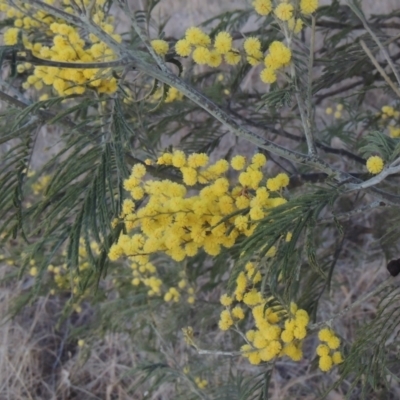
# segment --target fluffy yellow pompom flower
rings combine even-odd
[[[199,46],[206,46],[210,44],[211,40],[208,35],[203,32],[200,28],[196,27],[191,27],[186,30],[185,37],[189,44]]]
[[[10,28],[5,32],[3,38],[5,46],[6,45],[14,45],[17,43],[18,39],[18,35],[19,29],[17,28]]]
[[[264,154],[260,153],[256,153],[252,158],[252,165],[257,168],[261,168],[262,167],[266,164],[267,160]]]
[[[339,351],[337,351],[332,354],[332,360],[335,365],[339,364],[343,362],[343,358],[341,352]]]
[[[236,285],[235,295],[237,300],[240,301],[243,299],[243,295],[246,289],[247,281],[246,277],[244,273],[245,272],[240,272],[236,280]]]
[[[191,154],[188,158],[187,162],[189,167],[194,168],[202,167],[206,165],[208,163],[209,159],[208,155],[204,153],[194,153],[196,154]]]
[[[287,174],[283,173],[279,173],[275,178],[279,184],[281,188],[284,187],[288,186],[289,182],[289,178]]]
[[[246,229],[247,228],[248,220],[247,216],[239,216],[235,218],[234,224],[239,231],[242,231]]]
[[[252,289],[252,290],[245,294],[243,300],[244,303],[249,306],[253,306],[258,304],[261,303],[262,299],[262,294],[254,289]]]
[[[260,207],[252,207],[250,211],[250,218],[255,221],[259,220],[265,217],[265,214]]]
[[[225,60],[227,64],[232,65],[236,65],[240,62],[241,58],[241,56],[239,52],[237,50],[233,49],[224,55]]]
[[[229,52],[231,50],[232,46],[232,39],[231,35],[227,32],[219,32],[216,37],[215,39],[214,46],[217,51],[221,54],[225,54]]]
[[[296,327],[293,332],[295,338],[300,340],[305,338],[307,334],[305,327]]]
[[[333,331],[331,329],[327,328],[322,328],[318,333],[318,337],[320,341],[323,341],[328,342],[334,335]]]
[[[337,337],[333,335],[327,342],[328,347],[331,349],[336,350],[340,345],[340,339]]]
[[[257,66],[261,61],[262,56],[263,58],[263,54],[260,50],[260,52],[257,56],[247,56],[247,58],[246,58],[249,64],[253,66]]]
[[[308,313],[304,310],[300,310],[296,312],[295,322],[297,327],[301,327],[302,328],[307,326],[309,322],[309,318]]]
[[[369,172],[373,174],[377,174],[381,172],[383,170],[384,164],[383,160],[381,157],[377,156],[371,156],[373,157],[369,157],[367,161],[366,166]]]
[[[231,165],[233,169],[238,171],[244,169],[245,165],[246,165],[246,161],[245,157],[240,155],[235,155],[231,160]]]
[[[195,62],[196,63],[200,65],[203,65],[208,63],[210,58],[210,52],[207,48],[203,47],[198,47],[194,50],[193,55],[193,59]]]
[[[284,354],[286,355],[294,361],[299,361],[302,359],[303,355],[302,350],[297,347],[294,343],[290,343],[286,345],[283,350]]]
[[[186,57],[189,56],[192,50],[192,47],[189,41],[185,39],[180,39],[175,45],[175,50],[178,55],[182,57]]]
[[[232,297],[228,296],[227,294],[223,294],[220,298],[220,303],[224,306],[229,306],[231,305],[233,301]]]
[[[272,10],[272,4],[271,0],[256,0],[252,3],[255,10],[258,14],[259,14],[264,16],[269,14]]]
[[[281,328],[275,325],[272,325],[265,329],[263,329],[262,334],[266,340],[270,341],[275,340],[279,338],[281,333]]]
[[[124,214],[128,214],[132,213],[135,208],[135,203],[130,199],[125,199],[123,203],[122,210],[122,211]]]
[[[227,310],[223,310],[220,315],[219,328],[222,330],[227,330],[233,325],[233,321],[229,311]]]
[[[278,191],[280,189],[280,185],[278,181],[275,178],[271,178],[267,180],[267,186],[268,190],[273,191]]]
[[[151,45],[157,54],[164,56],[168,51],[169,49],[169,43],[163,40],[157,39],[151,41]]]
[[[283,330],[281,334],[281,340],[285,343],[291,343],[294,339],[294,335],[292,331],[288,330]]]
[[[301,0],[300,3],[300,9],[302,13],[306,15],[311,14],[317,10],[319,4],[319,0]]]
[[[259,353],[260,352],[254,352],[249,354],[248,359],[251,364],[256,365],[260,364],[261,360]]]
[[[184,152],[180,150],[177,150],[173,152],[172,159],[172,165],[175,167],[180,168],[184,166],[186,162],[186,156]]]
[[[317,346],[316,350],[316,354],[321,357],[329,355],[330,351],[329,347],[328,346],[324,344],[321,344]]]
[[[283,21],[287,21],[291,19],[293,15],[293,11],[294,9],[292,5],[288,3],[281,3],[275,8],[274,12],[278,19],[282,20]]]
[[[132,172],[131,177],[133,177],[139,179],[143,177],[146,173],[146,169],[144,165],[140,164],[135,164],[132,168]]]
[[[250,330],[246,332],[245,335],[248,341],[252,342],[254,340],[255,336],[255,332],[254,330]]]
[[[240,320],[244,319],[245,315],[243,309],[239,306],[237,306],[232,309],[232,316],[237,319]]]
[[[281,350],[282,346],[280,342],[275,340],[269,343],[266,347],[259,352],[260,357],[263,361],[267,361],[267,362],[271,360],[279,354]]]
[[[248,55],[257,57],[260,53],[261,49],[261,43],[259,39],[255,37],[248,37],[244,42],[243,46],[246,53]]]
[[[217,51],[213,50],[214,51],[210,51],[209,56],[207,63],[210,67],[216,68],[221,64],[222,60],[222,58],[221,54]]]
[[[320,367],[321,371],[326,372],[330,370],[332,368],[333,364],[332,358],[328,355],[323,355],[319,360],[319,369]]]
[[[143,198],[144,194],[144,190],[140,187],[136,187],[131,190],[131,195],[134,200],[139,200]]]
[[[288,22],[288,28],[296,34],[297,34],[301,31],[303,27],[303,23],[301,19],[295,19],[293,16]]]
[[[123,248],[118,244],[113,244],[110,249],[108,256],[111,261],[114,261],[118,259],[124,252]]]
[[[275,71],[271,68],[265,68],[261,71],[260,76],[261,81],[267,84],[271,84],[275,82],[276,82],[277,78]]]
[[[290,63],[292,54],[291,55],[291,50],[282,43],[278,41],[273,41],[269,47],[269,54],[265,58],[264,63],[267,68],[271,68],[275,70],[288,65]]]
[[[197,172],[194,168],[186,167],[182,167],[181,170],[183,176],[183,180],[186,185],[188,186],[192,186],[196,184],[197,182]]]

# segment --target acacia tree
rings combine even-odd
[[[155,358],[144,350],[149,347],[168,361],[162,368],[147,365],[134,373],[153,373],[161,380],[144,384],[157,386],[170,379],[178,381],[175,397],[221,398],[229,393],[240,398],[267,398],[274,370],[282,363],[298,362],[299,375],[306,374],[304,366],[318,365],[322,372],[334,371],[319,389],[326,393],[350,378],[351,384],[343,389],[349,397],[369,396],[386,386],[388,396],[398,373],[396,332],[400,315],[396,304],[399,293],[392,277],[375,285],[338,313],[319,312],[319,304],[335,302],[336,271],[358,271],[361,263],[387,259],[390,275],[397,276],[398,189],[400,119],[397,103],[400,85],[397,13],[366,18],[358,2],[349,1],[318,7],[318,0],[256,0],[239,10],[212,16],[199,27],[188,27],[183,38],[164,37],[163,25],[157,25],[151,17],[158,2],[148,1],[146,10],[133,11],[127,1],[33,1],[3,0],[0,5],[3,16],[1,143],[3,147],[0,196],[3,242],[18,238],[23,245],[21,274],[28,270],[36,278],[32,296],[55,289],[69,292],[67,308],[79,313],[83,300],[97,305],[103,328],[131,332],[150,363]],[[373,316],[365,313],[358,334],[335,333],[334,325],[371,297],[380,301]],[[57,126],[58,150],[51,153],[34,176],[30,160],[38,157],[34,144],[41,131],[50,126]],[[357,221],[370,226],[379,244],[359,252],[359,233],[354,227]],[[183,336],[188,345],[184,358],[191,354],[191,369],[174,358],[174,342]],[[113,9],[119,7],[130,17],[129,31],[116,33]],[[385,93],[391,104],[370,103],[376,93]],[[179,136],[179,145],[165,149],[166,138]],[[98,295],[102,288],[105,295],[115,293],[117,302]],[[258,367],[243,373],[246,362]],[[106,276],[112,277],[111,285],[101,286]],[[134,319],[138,323],[129,329],[125,321]],[[252,29],[243,28],[250,19]],[[248,86],[249,76],[257,82]]]

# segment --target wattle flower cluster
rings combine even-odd
[[[53,295],[57,292],[71,292],[74,303],[73,304],[73,309],[77,312],[81,311],[80,303],[92,295],[92,291],[89,285],[84,291],[80,286],[83,281],[87,283],[91,276],[91,270],[88,256],[86,246],[82,239],[79,248],[79,267],[75,269],[70,269],[66,263],[55,265],[50,264],[47,269],[50,275],[51,280],[53,284],[53,288],[49,292]],[[100,253],[99,248],[97,243],[93,241],[90,244],[92,254],[96,256]],[[65,256],[66,252],[62,254]]]
[[[335,365],[339,364],[343,362],[343,358],[341,352],[337,350],[340,346],[340,340],[330,328],[324,328],[319,331],[318,336],[319,339],[322,343],[317,347],[316,352],[319,357],[319,368],[324,372],[328,371]]]
[[[213,46],[211,38],[197,27],[191,27],[186,32],[185,38],[178,41],[175,46],[176,53],[183,58],[192,55],[194,62],[200,65],[207,65],[211,67],[218,67],[222,63],[223,57],[228,64],[235,65],[241,60],[241,53],[232,47],[232,36],[227,32],[220,32],[216,35]],[[275,40],[269,47],[269,53],[265,58],[261,48],[261,43],[259,39],[255,37],[249,37],[243,42],[244,53],[248,62],[253,66],[258,65],[263,59],[266,67],[260,74],[261,80],[265,83],[272,83],[277,80],[276,71],[289,65],[291,61],[292,55],[291,50],[281,42]],[[293,20],[290,23],[293,29],[298,29],[301,24]]]
[[[145,285],[143,286],[147,288],[147,295],[151,297],[156,296],[163,296],[164,302],[179,302],[185,299],[189,304],[193,304],[195,301],[195,289],[190,284],[184,271],[179,272],[180,279],[176,286],[177,287],[170,287],[167,289],[163,288],[163,280],[158,276],[156,267],[150,261],[145,264],[141,264],[134,262],[131,265],[133,277],[131,282],[133,286]]]
[[[20,34],[24,47],[32,52],[34,56],[47,60],[79,63],[112,61],[115,57],[114,52],[93,34],[82,36],[82,32],[75,27],[50,15],[44,11],[34,11],[28,2],[16,2],[18,8],[14,8],[3,0],[0,4],[0,9],[7,17],[14,20],[14,28],[8,28],[4,33],[4,41],[6,45],[13,45],[17,43]],[[23,84],[24,90],[33,87],[39,91],[47,87],[51,88],[60,96],[76,94],[81,95],[88,89],[94,90],[99,93],[113,94],[117,89],[117,80],[111,76],[110,70],[96,68],[86,69],[64,68],[41,66],[33,66],[28,63],[17,65],[17,72],[33,71]],[[100,0],[95,3],[95,9],[92,17],[94,22],[117,41],[121,41],[121,36],[114,33],[113,18],[106,15],[103,10],[106,0]],[[63,10],[69,13],[75,13],[69,1],[65,0],[62,4]],[[46,99],[51,91],[46,90],[40,99]],[[87,7],[91,0],[84,0],[83,2]],[[35,41],[33,37],[45,37],[42,39]],[[50,0],[46,3],[53,4],[54,0]],[[51,46],[46,45],[51,42]]]
[[[197,27],[191,27],[186,30],[185,37],[176,43],[175,48],[177,54],[182,57],[186,57],[192,55],[194,62],[200,65],[207,65],[215,68],[220,66],[224,57],[225,62],[231,65],[236,65],[241,59],[240,53],[232,47],[232,42],[233,40],[230,33],[222,31],[217,34],[212,45],[211,37]]]
[[[260,76],[261,80],[265,83],[273,83],[277,80],[276,71],[285,67],[289,65],[291,61],[292,55],[291,50],[282,43],[278,41],[273,41],[269,47],[269,52],[266,56],[264,60],[265,68],[261,71]]]
[[[265,299],[254,286],[261,281],[261,274],[253,263],[249,262],[245,267],[245,271],[241,272],[237,278],[235,291],[232,296],[222,295],[220,301],[225,307],[220,316],[219,326],[221,330],[227,330],[245,318],[245,311],[240,304],[241,302],[245,308],[250,309],[255,325],[254,329],[248,330],[245,334],[248,343],[241,347],[241,351],[251,364],[257,364],[270,361],[275,358],[287,356],[296,362],[303,358],[302,343],[307,334],[307,326],[309,322],[309,317],[306,311],[298,308],[295,303],[291,303],[289,312],[281,305],[268,306],[275,299],[271,298]]]
[[[390,138],[391,137],[396,138],[400,137],[400,128],[399,123],[400,115],[400,111],[396,110],[393,106],[386,105],[381,108],[381,112],[377,115],[380,116],[381,120],[380,119],[381,124],[386,125],[389,131]]]
[[[318,7],[319,3],[319,0],[306,0],[278,1],[274,10],[274,8],[272,0],[253,0],[253,6],[258,14],[264,16],[268,16],[273,10],[276,17],[283,21],[289,21],[297,11],[305,15],[308,15],[314,13]]]
[[[117,242],[110,248],[109,259],[116,260],[123,255],[142,265],[148,262],[150,255],[160,252],[164,252],[176,261],[181,261],[186,257],[194,256],[201,249],[211,256],[219,255],[223,247],[231,248],[239,237],[250,236],[254,231],[259,221],[267,215],[269,209],[287,202],[280,194],[281,189],[289,183],[289,178],[280,180],[281,186],[277,185],[274,192],[269,192],[265,186],[265,178],[261,168],[267,163],[264,154],[255,154],[249,163],[244,156],[234,156],[230,165],[224,158],[210,165],[207,154],[193,154],[188,157],[181,151],[170,153],[164,153],[158,160],[156,164],[175,167],[182,175],[183,185],[169,180],[145,180],[146,166],[137,163],[132,169],[132,174],[124,183],[125,190],[129,191],[133,200],[146,199],[145,203],[136,211],[134,201],[128,199],[124,202],[122,218],[128,233],[137,230],[133,235],[121,234]],[[240,171],[237,184],[232,187],[225,175],[231,169]],[[188,188],[198,185],[189,195]]]

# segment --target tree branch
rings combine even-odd
[[[376,185],[382,182],[385,178],[389,176],[400,172],[400,168],[399,161],[400,163],[400,158],[396,160],[388,167],[383,169],[382,172],[368,180],[358,184],[349,184],[348,187],[349,189],[346,191],[350,192],[355,190],[359,190],[368,188]]]

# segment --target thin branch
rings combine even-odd
[[[211,350],[197,349],[198,354],[201,355],[206,355],[225,356],[240,356],[244,353],[240,352],[230,352],[214,350]]]
[[[316,158],[317,152],[314,140],[310,126],[311,124],[309,120],[310,116],[306,116],[306,113],[304,109],[302,100],[300,94],[300,90],[298,85],[296,72],[294,64],[293,65],[293,61],[290,66],[290,73],[293,84],[295,88],[295,96],[300,115],[301,120],[307,144],[308,150],[308,155],[312,158]],[[292,42],[286,26],[283,27],[285,36],[290,48]]]
[[[332,97],[337,95],[354,88],[361,85],[365,82],[365,78],[361,78],[361,79],[343,86],[339,88],[326,93],[320,95],[316,95],[316,100],[315,102],[317,105],[321,103],[324,99]]]
[[[55,67],[61,68],[80,69],[99,69],[114,68],[128,65],[133,62],[125,58],[111,61],[99,62],[66,62],[56,61],[44,59],[34,56],[30,50],[24,50],[27,56],[17,56],[17,61],[28,62],[35,65]]]
[[[342,30],[345,29],[359,30],[364,28],[363,24],[350,25],[346,23],[336,22],[338,21],[332,21],[321,19],[320,18],[317,22],[317,27]],[[382,23],[376,22],[378,23],[371,23],[370,25],[375,28],[380,29],[400,29],[400,24],[394,22],[386,23]]]
[[[400,159],[396,159],[389,167],[383,169],[382,172],[368,180],[358,184],[349,184],[348,187],[349,187],[348,192],[352,192],[350,191],[365,189],[376,185],[382,182],[385,178],[389,176],[400,172],[400,164],[399,166]]]
[[[335,215],[334,213],[332,217],[322,219],[317,222],[321,224],[327,223],[331,223],[334,220],[344,221],[350,219],[354,216],[360,214],[364,214],[369,211],[380,207],[385,207],[388,205],[387,204],[381,201],[374,201],[366,206],[351,210],[351,211]]]
[[[148,37],[139,24],[136,17],[135,13],[130,10],[129,9],[128,4],[124,4],[124,8],[129,16],[133,14],[133,17],[131,19],[132,25],[135,31],[139,37],[145,45],[147,49],[157,63],[161,70],[165,72],[169,70],[166,64],[163,59],[159,56],[153,48],[150,41]]]
[[[314,50],[315,52],[315,37],[316,19],[314,15],[312,15],[311,20],[312,18],[311,32],[310,47],[310,51],[308,68],[307,103],[307,121],[308,127],[311,137],[313,136],[313,129],[311,121],[312,116],[313,100],[312,94],[313,78]]]
[[[266,129],[277,135],[282,136],[295,141],[300,142],[305,142],[306,140],[303,136],[299,136],[288,132],[282,129],[276,129],[275,127],[264,124],[258,123],[251,119],[245,117],[241,115],[236,111],[230,108],[229,111],[236,117],[240,119],[247,124],[261,129]],[[363,158],[345,149],[339,149],[333,148],[322,143],[318,141],[315,141],[316,147],[324,151],[324,152],[343,156],[347,157],[363,165],[365,165],[366,160]],[[353,174],[350,175],[354,176]]]
[[[364,51],[370,59],[373,64],[377,70],[378,70],[381,75],[396,94],[396,95],[400,97],[400,91],[398,87],[396,87],[396,86],[380,65],[367,46],[363,40],[360,40],[360,44]]]

